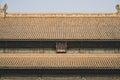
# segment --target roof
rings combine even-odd
[[[120,54],[1,54],[0,57],[0,69],[120,69]]]
[[[5,18],[1,14],[0,17],[0,40],[120,40],[120,15],[116,14],[7,14]]]

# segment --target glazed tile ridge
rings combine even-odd
[[[115,13],[8,13],[7,12],[6,17],[120,17],[120,15]],[[2,13],[1,15],[0,13],[0,17],[3,17]]]

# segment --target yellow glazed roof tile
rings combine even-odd
[[[9,14],[5,16],[7,17],[0,17],[0,40],[32,40],[30,39],[39,40],[45,40],[43,39],[50,40],[71,40],[109,40],[120,40],[120,16],[115,14],[77,14],[35,14],[27,15],[29,14]]]
[[[33,69],[31,68],[38,69],[59,69],[57,68],[66,69],[120,69],[120,55],[118,54],[1,54],[0,57],[0,68],[3,69],[27,69],[25,68],[30,69],[28,68]]]

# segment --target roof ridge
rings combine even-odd
[[[120,15],[115,13],[8,13],[7,12],[6,17],[120,17]],[[3,16],[1,15],[0,15],[1,18]]]

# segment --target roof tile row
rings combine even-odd
[[[1,54],[0,57],[0,68],[7,68],[14,69],[19,68],[17,69],[25,68],[26,69],[30,68],[45,69],[49,69],[56,68],[54,69],[60,68],[64,69],[68,68],[73,69],[120,69],[120,55],[118,54]]]
[[[2,18],[1,16],[0,21],[0,39],[10,39],[8,40],[15,39],[50,39],[76,39],[80,40],[87,39],[101,39],[99,40],[106,39],[115,39],[120,40],[120,17],[10,17]]]

